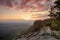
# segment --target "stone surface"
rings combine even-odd
[[[17,38],[14,38],[14,40],[60,40],[59,38],[60,38],[60,32],[57,31],[51,31],[50,29],[49,32],[48,31],[49,28],[47,30],[40,30],[40,31],[37,31],[33,33],[33,32],[32,33],[29,33],[29,35],[22,35],[21,38],[17,37]],[[56,37],[55,36],[52,36],[52,32],[54,32],[56,34]],[[57,37],[57,38],[56,38]]]

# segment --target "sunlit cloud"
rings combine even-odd
[[[48,11],[44,11],[42,12],[29,12],[25,14],[22,15],[22,18],[25,20],[43,20],[51,17],[47,16],[50,14]],[[28,15],[28,13],[29,13],[29,14]]]
[[[8,8],[12,10],[13,8],[15,11],[20,11],[15,14],[16,13],[12,13],[12,11],[11,12],[12,14],[10,16],[9,12],[8,14],[4,14],[0,16],[2,17],[0,19],[5,19],[3,20],[8,19],[17,19],[30,20],[41,20],[46,19],[51,17],[47,16],[51,13],[48,12],[52,9],[50,8],[54,6],[57,5],[53,3],[57,0],[0,0],[0,7],[4,7],[3,6]]]
[[[35,11],[33,10],[37,11],[45,11],[45,10],[49,11],[51,7],[55,5],[54,2],[57,0],[0,0],[0,6],[6,6],[6,7],[18,10],[27,11],[29,10],[30,11]],[[29,9],[33,9],[31,10]]]
[[[13,19],[17,19],[30,20],[41,20],[46,19],[51,17],[48,17],[49,12],[48,11],[44,11],[42,12],[22,12],[20,15],[19,13],[15,14],[5,14],[0,16],[1,17],[0,20]]]

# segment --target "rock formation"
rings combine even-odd
[[[49,22],[45,20],[44,21],[42,20],[38,20],[36,21],[35,21],[33,25],[27,30],[29,31],[26,31],[23,33],[19,35],[15,38],[12,40],[60,40],[60,31],[57,31],[53,30],[55,31],[51,30],[50,25],[51,20],[50,22]]]

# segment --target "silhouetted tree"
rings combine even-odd
[[[53,22],[52,20],[51,25],[52,27],[51,28],[56,30],[60,30],[60,0],[58,0],[55,2],[56,6],[52,7],[51,8],[50,15],[49,16],[53,18]]]
[[[55,2],[56,6],[52,7],[51,8],[50,15],[48,16],[52,17],[57,18],[59,19],[60,15],[60,0],[58,0]]]

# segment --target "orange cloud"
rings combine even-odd
[[[50,17],[46,16],[50,13],[48,11],[44,11],[42,12],[21,12],[21,15],[20,13],[12,14],[4,14],[0,16],[0,20],[4,20],[11,19],[17,19],[30,20],[40,20],[45,19]]]

